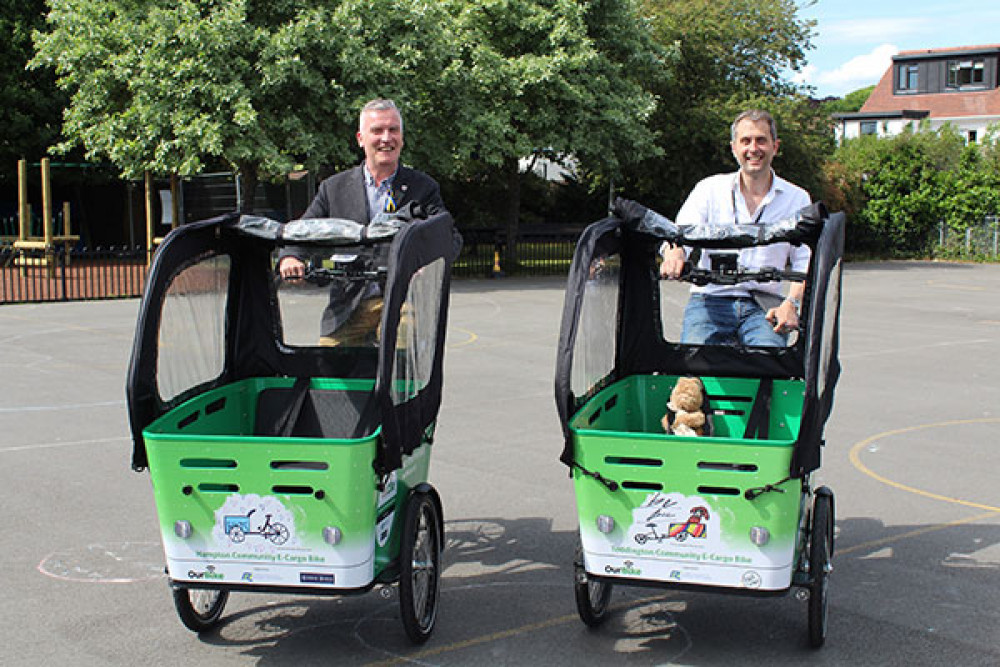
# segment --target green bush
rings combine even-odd
[[[980,145],[966,145],[962,136],[950,125],[933,131],[922,125],[917,131],[908,131],[891,138],[862,137],[846,141],[837,149],[825,168],[827,191],[824,198],[831,210],[844,210],[848,216],[846,251],[853,255],[888,257],[930,256],[937,252],[942,223],[950,233],[962,233],[971,226],[982,225],[985,216],[1000,213],[1000,173],[996,142],[992,138]]]

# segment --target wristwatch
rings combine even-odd
[[[797,311],[801,310],[801,302],[797,299],[793,297],[789,296],[784,300],[791,302]]]

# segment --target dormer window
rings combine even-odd
[[[985,83],[985,63],[983,59],[970,59],[966,60],[952,60],[948,61],[947,87],[952,88],[983,87]]]
[[[919,69],[917,64],[900,64],[897,69],[898,73],[897,88],[898,92],[916,92],[918,88],[919,74]]]

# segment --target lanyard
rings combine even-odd
[[[735,193],[735,188],[731,191],[734,220],[734,224],[738,224],[737,203]],[[752,224],[759,224],[765,209],[766,209],[766,204],[762,204],[758,210],[757,216],[752,222]]]

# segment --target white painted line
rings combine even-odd
[[[91,439],[86,440],[48,443],[39,443],[27,445],[21,445],[6,447],[0,447],[0,453],[14,452],[56,448],[81,446],[93,444],[104,444],[129,441],[131,439],[122,435],[118,437]]]

